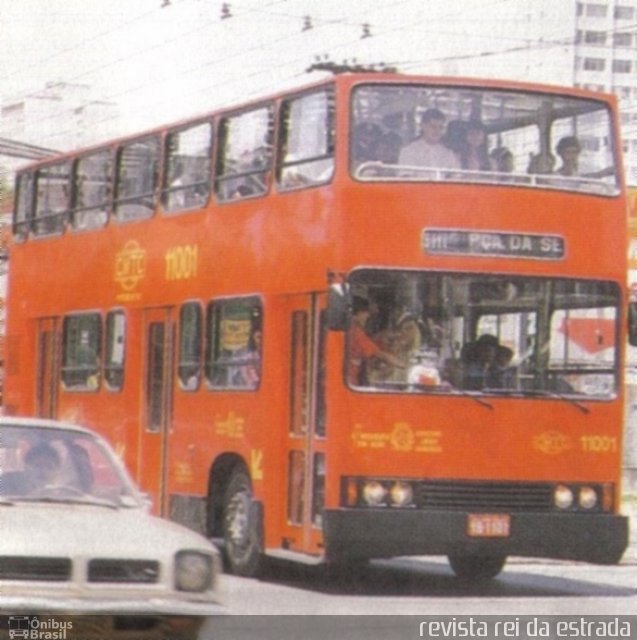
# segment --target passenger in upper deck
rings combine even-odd
[[[379,125],[369,122],[362,122],[355,127],[352,153],[354,165],[357,166],[365,162],[373,161],[377,159],[377,147],[382,134],[382,130]]]
[[[553,173],[555,162],[555,157],[549,153],[539,153],[531,156],[527,170],[528,174],[549,174]]]
[[[466,123],[464,133],[458,154],[462,168],[473,171],[489,171],[491,168],[486,143],[486,133],[484,127],[481,122],[473,120]]]
[[[398,164],[398,159],[402,143],[400,135],[392,131],[382,134],[375,147],[375,151],[372,164],[365,165],[360,173],[360,177],[389,177],[397,175],[395,166]]]
[[[170,184],[170,192],[168,197],[169,203],[169,208],[174,209],[183,209],[186,205],[186,196],[184,188],[184,167],[182,162],[175,162],[173,169]]]
[[[451,150],[459,157],[461,150],[465,143],[466,123],[461,120],[452,120],[447,123],[444,137],[443,137],[442,141],[445,146]]]
[[[402,144],[402,140],[399,134],[393,131],[389,131],[382,135],[378,142],[376,150],[376,160],[386,165],[394,165],[398,163],[400,151]]]
[[[445,135],[446,123],[445,115],[439,110],[435,108],[428,108],[421,117],[421,136],[413,142],[405,146],[401,151],[399,157],[399,164],[405,166],[411,166],[454,169],[460,169],[459,159],[454,152],[444,145],[442,141]]]
[[[502,173],[511,173],[515,170],[513,153],[507,148],[507,147],[499,146],[491,151],[489,156],[491,164],[491,170]]]
[[[560,157],[562,164],[557,170],[557,173],[564,176],[576,176],[578,173],[578,161],[581,150],[581,146],[579,140],[574,136],[567,136],[560,139],[556,148],[556,152]]]

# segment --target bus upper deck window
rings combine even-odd
[[[280,162],[278,172],[280,188],[287,190],[326,182],[331,179],[334,169],[334,100],[332,91],[322,90],[284,101],[282,110]]]
[[[70,163],[64,162],[39,169],[36,173],[36,195],[35,214],[33,222],[33,230],[35,235],[50,235],[62,233],[70,206]]]
[[[271,174],[274,122],[274,109],[272,105],[269,105],[222,119],[220,127],[221,137],[217,162],[216,183],[217,198],[222,201],[227,201],[262,195],[266,193]]]
[[[115,211],[117,219],[122,222],[147,218],[153,215],[156,204],[156,191],[158,176],[160,143],[158,136],[154,136],[124,145],[119,151],[116,186]]]
[[[29,172],[25,172],[18,175],[16,181],[16,196],[13,223],[13,235],[16,240],[24,240],[28,235],[32,221],[33,211],[33,175]]]
[[[169,133],[166,140],[166,153],[167,161],[162,188],[162,203],[165,210],[172,212],[203,207],[207,203],[210,192],[210,177],[212,134],[212,126],[210,122],[205,122],[194,126]]]
[[[616,169],[613,125],[610,108],[603,100],[534,91],[508,91],[459,86],[371,84],[354,89],[351,112],[350,168],[354,177],[362,181],[450,182],[524,186],[533,188],[562,190],[613,196],[619,192],[619,182]],[[579,151],[577,161],[564,166],[559,160],[564,148],[564,140],[575,140]]]
[[[78,160],[75,166],[74,176],[75,200],[72,212],[72,225],[74,229],[81,230],[100,228],[106,224],[112,204],[113,158],[110,148],[83,157]]]

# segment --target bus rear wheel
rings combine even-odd
[[[226,489],[223,510],[223,530],[225,558],[229,569],[233,574],[249,577],[258,575],[262,562],[263,537],[259,520],[252,498],[252,492],[250,479],[245,469],[236,469],[232,473]]]
[[[503,555],[488,556],[474,555],[457,555],[453,554],[448,556],[450,565],[456,576],[460,579],[473,582],[489,580],[497,576],[502,570],[506,562],[507,557]]]

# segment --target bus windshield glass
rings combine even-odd
[[[611,115],[607,105],[600,101],[554,94],[458,87],[380,84],[359,86],[353,94],[351,121],[350,165],[353,176],[361,181],[444,181],[511,185],[582,192],[610,196],[619,193]]]
[[[411,393],[455,393],[544,396],[550,395],[601,400],[613,398],[617,392],[619,292],[616,284],[603,281],[482,274],[453,274],[373,269],[360,269],[352,273],[349,280],[352,312],[348,331],[346,373],[350,387],[373,391]]]

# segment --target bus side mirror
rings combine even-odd
[[[631,346],[637,346],[637,302],[630,301],[628,305],[628,341]]]
[[[342,284],[331,284],[328,290],[328,302],[327,317],[328,329],[334,331],[345,331],[347,327],[347,323],[349,303],[346,286]]]

